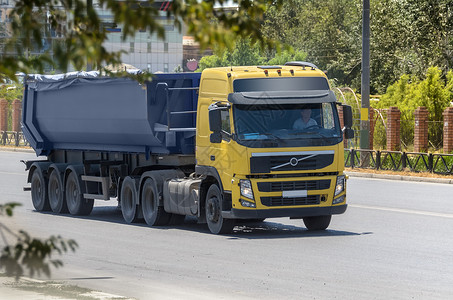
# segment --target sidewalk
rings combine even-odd
[[[351,177],[371,178],[380,179],[394,180],[399,181],[424,182],[432,183],[453,184],[453,179],[447,178],[425,177],[417,176],[417,173],[413,173],[413,175],[400,175],[386,174],[356,171],[345,171],[345,174]]]
[[[55,297],[43,294],[36,291],[25,290],[20,288],[24,283],[24,279],[20,279],[17,283],[14,278],[10,277],[0,276],[0,299],[3,300],[36,300],[61,300],[66,298]]]
[[[48,280],[45,281],[22,277],[17,281],[12,277],[6,277],[0,273],[0,300],[68,300],[73,299],[96,300],[134,300],[134,299],[122,296],[105,293],[84,288],[68,284],[64,282],[59,282]]]
[[[35,153],[33,149],[32,148],[24,147],[6,146],[0,146],[0,151],[20,152],[29,153]],[[2,300],[1,298],[0,300]]]

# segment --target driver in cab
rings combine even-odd
[[[312,126],[316,126],[318,125],[316,121],[312,118],[311,117],[311,109],[307,107],[308,108],[303,108],[301,111],[301,117],[296,120],[293,125],[293,129],[298,130],[302,130],[308,128]]]

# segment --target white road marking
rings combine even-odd
[[[429,216],[439,217],[448,218],[453,218],[453,214],[440,213],[425,211],[411,210],[407,209],[395,208],[383,207],[373,206],[354,204],[349,204],[348,207],[353,207],[367,209],[396,212],[403,213],[420,215]]]

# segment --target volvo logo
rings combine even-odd
[[[313,154],[300,158],[292,157],[289,161],[289,162],[279,165],[272,167],[271,166],[271,170],[273,170],[286,166],[291,165],[292,167],[296,167],[300,161],[302,161],[316,156],[319,154]]]

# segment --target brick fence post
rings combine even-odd
[[[374,143],[373,145],[374,133],[375,124],[376,122],[374,116],[374,110],[371,106],[369,109],[369,114],[370,128],[369,145],[369,149],[372,150],[374,150],[373,149]]]
[[[339,118],[340,120],[340,128],[343,129],[344,127],[344,118],[343,107],[344,106],[340,105],[338,107]],[[344,143],[343,141],[344,147],[345,148],[347,148],[347,141],[348,140],[344,139],[344,135],[343,133],[343,137]]]
[[[448,108],[444,110],[443,115],[444,126],[443,127],[443,152],[445,153],[449,153],[453,151],[453,107],[448,107]]]
[[[399,151],[400,149],[400,121],[401,113],[397,107],[390,107],[387,111],[387,150],[392,151]]]
[[[427,152],[428,148],[428,121],[429,113],[427,107],[418,107],[414,112],[414,122],[415,120],[414,129],[414,152]]]
[[[7,131],[8,123],[8,103],[6,99],[0,99],[0,131]]]
[[[21,127],[20,125],[22,108],[21,101],[17,99],[15,99],[12,104],[13,111],[12,112],[12,131],[15,132],[19,132],[21,131]]]

